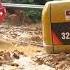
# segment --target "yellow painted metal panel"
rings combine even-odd
[[[50,15],[50,4],[46,4],[44,8],[43,7],[42,17],[42,21],[43,31],[43,35],[44,43],[48,45],[51,45],[52,44],[51,35],[51,28]]]
[[[68,19],[67,17],[66,12],[66,11],[70,11],[70,2],[63,2],[61,3],[51,3],[51,19],[52,23],[61,22],[70,22],[70,14]]]
[[[60,53],[61,52],[70,53],[70,45],[54,45],[54,53]]]

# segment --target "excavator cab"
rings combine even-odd
[[[46,48],[47,53],[60,53],[61,52],[70,53],[70,1],[50,1],[52,2],[47,2],[44,7],[42,13],[42,19],[43,33],[43,43]]]

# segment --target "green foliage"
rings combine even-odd
[[[51,0],[2,0],[2,2],[11,2],[12,1],[14,3],[24,4],[22,3],[33,4],[31,3],[35,4],[41,4],[39,5],[44,4],[45,4],[46,1],[53,1]]]
[[[36,22],[41,20],[41,10],[39,9],[26,9],[25,13],[26,11],[26,16],[27,16],[32,19],[33,22]]]
[[[1,1],[6,3],[9,2],[22,4],[25,3],[23,4],[28,3],[26,4],[32,3],[35,1],[33,0],[3,0]]]
[[[2,0],[2,2],[6,2],[5,3],[9,2],[9,0]]]
[[[46,0],[34,0],[34,3],[40,5],[44,5],[46,2]]]

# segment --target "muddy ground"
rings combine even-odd
[[[42,43],[43,39],[42,41],[42,29],[41,24],[33,24],[27,25],[29,24],[19,26],[9,25],[8,25],[2,24],[4,25],[0,25],[0,70],[70,70],[70,54],[67,54],[62,52],[58,54],[47,54],[45,51],[45,49]]]

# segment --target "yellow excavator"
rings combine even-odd
[[[70,1],[68,0],[69,1],[65,0],[67,1],[55,1],[47,2],[44,7],[42,13],[42,19],[43,33],[43,43],[46,48],[47,53],[60,53],[61,52],[70,53]]]

